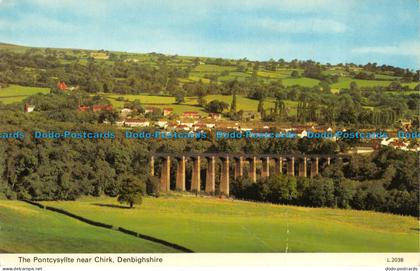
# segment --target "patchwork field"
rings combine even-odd
[[[73,252],[97,253],[116,252],[176,252],[175,250],[168,247],[137,238],[126,235],[119,232],[95,227],[66,216],[49,211],[41,209],[23,202],[15,201],[0,201],[0,252],[21,253],[41,253],[52,252],[56,253]]]
[[[11,85],[8,87],[4,88],[0,88],[0,102],[7,104],[18,102],[20,102],[29,96],[39,93],[41,93],[45,94],[50,92],[49,88],[29,87],[22,86],[16,85]]]
[[[106,96],[115,108],[123,108],[125,101],[119,101],[118,98],[122,98],[129,101],[140,100],[141,104],[145,106],[155,106],[161,108],[170,107],[174,109],[174,113],[181,114],[188,111],[196,111],[203,115],[208,115],[204,108],[198,105],[197,97],[185,97],[185,102],[181,104],[175,104],[175,97],[142,94],[134,95],[103,94],[102,94],[105,98]],[[237,95],[237,110],[252,111],[257,111],[259,101],[239,95]],[[215,100],[224,101],[230,105],[232,99],[232,95],[222,95],[208,95],[203,98],[208,102]],[[295,114],[297,105],[298,102],[286,100],[284,101],[289,110],[289,114]],[[274,108],[274,98],[267,98],[264,103],[264,108],[267,109]]]
[[[121,208],[114,198],[87,198],[74,202],[43,202],[48,205],[63,209],[93,220],[119,226],[184,246],[196,252],[286,252],[355,252],[414,252],[419,251],[419,244],[418,239],[419,227],[416,218],[371,212],[320,208],[308,208],[236,201],[223,199],[189,196],[170,195],[159,198],[145,198],[143,205],[130,209]]]
[[[384,86],[389,86],[391,82],[392,81],[372,80],[367,80],[355,79],[348,77],[340,77],[337,83],[332,84],[330,88],[347,88],[351,85],[349,84],[353,81],[356,82],[359,87],[365,87]],[[401,85],[405,86],[408,85],[410,89],[414,89],[415,87],[418,83],[417,82],[414,82],[410,83],[402,83]]]

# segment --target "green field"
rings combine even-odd
[[[301,78],[287,78],[282,81],[285,86],[300,85],[300,86],[309,87],[317,86],[318,85],[320,81],[319,80],[310,78],[303,77]]]
[[[155,106],[161,108],[169,107],[174,109],[174,113],[181,114],[188,111],[196,111],[203,115],[207,115],[204,108],[198,105],[197,97],[185,97],[185,103],[179,104],[175,104],[175,97],[141,94],[135,95],[102,94],[105,98],[106,96],[115,108],[122,108],[124,105],[124,101],[117,101],[117,98],[121,97],[126,100],[133,101],[137,99],[146,107],[151,106]],[[245,97],[246,96],[237,95],[237,110],[252,111],[257,111],[259,101]],[[232,100],[232,95],[222,95],[208,95],[203,98],[208,102],[215,100],[220,100],[230,104]],[[289,110],[289,114],[295,114],[296,112],[297,102],[286,100],[284,101]],[[274,107],[274,99],[268,98],[264,103],[264,107],[266,110]]]
[[[203,108],[199,106],[196,101],[198,99],[189,97],[185,98],[186,100],[186,104],[175,104],[175,98],[173,97],[166,96],[148,95],[144,94],[134,95],[129,95],[103,94],[103,96],[108,98],[112,105],[117,108],[123,108],[125,101],[117,101],[117,97],[123,97],[124,99],[129,101],[140,100],[140,101],[144,107],[158,107],[162,109],[165,108],[173,108],[175,114],[181,114],[184,112],[196,111],[201,115],[207,115]]]
[[[185,195],[172,194],[158,198],[145,197],[144,204],[133,209],[115,208],[120,206],[114,198],[86,198],[76,202],[44,202],[44,204],[51,205],[94,220],[126,228],[184,246],[196,252],[284,252],[287,246],[287,252],[414,252],[419,251],[419,227],[416,218],[371,212],[322,208],[309,208],[258,203]]]
[[[366,87],[383,86],[385,87],[390,85],[391,81],[373,80],[367,80],[355,79],[348,77],[340,77],[337,83],[332,84],[330,88],[349,88],[351,82],[353,81],[357,83],[358,87]],[[402,83],[403,87],[404,86],[408,85],[410,89],[414,89],[414,87],[419,83],[413,82],[411,83]]]
[[[41,209],[23,202],[15,201],[3,201],[0,201],[0,253],[48,253],[101,253],[118,252],[122,253],[147,252],[176,252],[173,249],[115,231],[92,226],[61,214]]]
[[[22,86],[16,85],[11,85],[5,88],[0,88],[0,102],[7,104],[18,102],[20,102],[29,96],[39,93],[43,93],[45,94],[50,92],[49,88],[29,87]]]

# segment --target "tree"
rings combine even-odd
[[[118,112],[114,111],[104,111],[102,112],[101,112],[98,118],[98,122],[100,123],[104,123],[104,121],[108,121],[112,124],[115,124],[118,119],[119,119],[119,115]]]
[[[205,107],[207,102],[205,98],[203,97],[205,96],[199,96],[198,99],[198,104],[203,107]]]
[[[258,112],[260,113],[262,118],[264,117],[265,110],[264,109],[264,98],[260,98],[259,101],[257,109],[257,113]]]
[[[232,101],[230,109],[231,112],[236,112],[237,108],[236,101],[236,90],[234,90],[233,95]]]
[[[298,78],[299,76],[299,72],[295,70],[293,70],[291,74],[291,77],[294,78]]]
[[[206,108],[209,112],[216,113],[222,113],[224,110],[229,108],[229,104],[226,103],[222,101],[217,100],[213,100],[207,104]]]
[[[322,89],[323,91],[329,93],[327,92],[331,92],[331,88],[329,84],[327,84],[329,83],[325,81],[321,81],[319,84],[319,85]]]
[[[179,92],[175,94],[176,103],[180,104],[181,103],[185,102],[185,98],[183,93]]]
[[[141,204],[142,202],[142,196],[145,190],[144,187],[144,183],[134,176],[124,176],[121,181],[121,185],[120,190],[118,197],[118,201],[121,203],[126,203],[130,205],[130,208],[133,208],[134,204]]]
[[[359,89],[357,83],[355,81],[351,81],[350,85],[350,89],[351,91],[355,91]]]

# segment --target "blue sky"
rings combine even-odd
[[[0,0],[0,42],[14,43],[31,46],[100,49],[136,52],[157,52],[170,54],[235,58],[246,58],[255,60],[280,59],[311,59],[324,63],[353,62],[359,64],[374,62],[416,69],[420,69],[420,14],[419,1],[415,0],[239,0],[58,0]]]

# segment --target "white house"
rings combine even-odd
[[[156,125],[160,127],[161,128],[166,128],[168,126],[168,122],[164,120],[160,120],[156,122]]]
[[[120,110],[121,114],[123,114],[127,115],[133,112],[133,110],[129,108],[124,108]]]
[[[29,113],[34,111],[35,107],[36,106],[30,105],[25,103],[24,108],[24,112]]]
[[[150,122],[146,120],[134,119],[129,119],[124,121],[124,125],[128,127],[148,127],[150,124]]]

